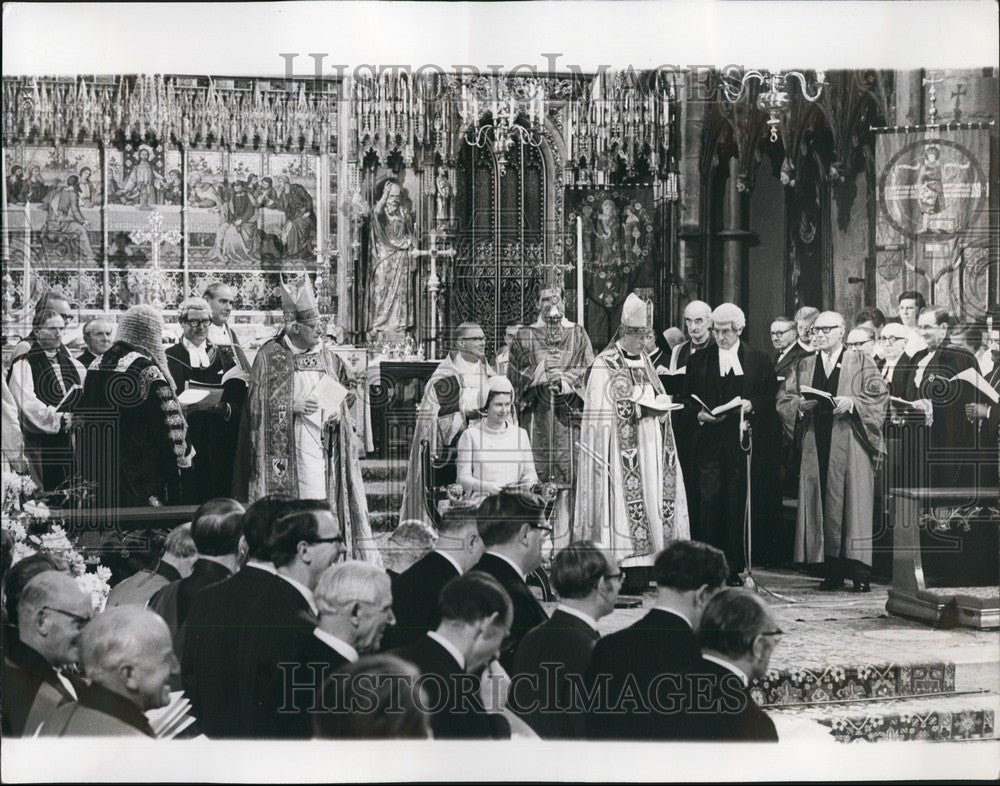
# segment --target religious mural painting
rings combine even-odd
[[[653,287],[653,193],[650,187],[575,187],[566,189],[566,223],[564,231],[566,263],[575,265],[578,255],[578,218],[581,230],[584,283],[586,294],[585,325],[595,347],[607,345],[617,325],[625,298],[637,287]]]
[[[33,301],[50,289],[59,291],[80,307],[101,307],[103,289],[101,204],[102,200],[102,168],[99,148],[95,146],[44,146],[20,145],[7,150],[5,180],[5,228],[9,262],[4,272],[5,305],[9,308],[21,308],[25,300]]]

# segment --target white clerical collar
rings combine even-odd
[[[218,325],[213,322],[208,326],[208,338],[213,344],[220,345],[232,344],[231,335],[227,324],[225,323]]]
[[[53,350],[44,350],[44,354],[48,357],[49,360],[53,361],[57,360],[58,353],[58,349]]]
[[[182,346],[186,348],[189,354],[191,368],[208,368],[211,364],[207,352],[207,341],[199,346],[190,341],[183,336],[181,339]]]
[[[350,662],[355,664],[359,659],[359,654],[355,648],[341,639],[317,627],[314,631],[315,636]]]
[[[680,611],[675,608],[659,603],[652,608],[662,610],[679,617],[685,621],[693,631],[694,627],[690,619],[686,613]]]
[[[450,562],[455,568],[458,574],[462,575],[464,571],[462,569],[460,565],[455,558],[445,551],[441,549],[434,549],[435,552]]]
[[[717,664],[725,668],[740,678],[744,687],[748,687],[749,683],[749,679],[745,672],[734,664],[720,657],[715,656],[711,654],[703,653],[702,656],[704,659]]]
[[[522,580],[525,580],[525,575],[520,566],[519,566],[508,557],[495,551],[487,550],[486,553],[494,556],[506,562],[515,570]]]
[[[481,371],[482,365],[483,365],[481,361],[468,361],[458,352],[456,352],[452,362],[459,371],[464,374],[477,372]]]
[[[276,571],[276,575],[293,586],[303,597],[307,602],[314,615],[318,616],[319,613],[314,598],[312,591],[307,587],[288,575]]]
[[[464,672],[465,666],[465,657],[457,648],[453,643],[435,631],[429,631],[427,635],[447,650],[457,662]]]
[[[811,346],[804,343],[800,340],[796,341],[800,347],[806,351],[810,353],[815,351],[814,347]]]
[[[250,558],[246,561],[245,566],[265,571],[273,575],[278,575],[275,567],[273,563],[269,561],[262,561]]]
[[[558,604],[556,610],[561,611],[578,618],[585,622],[591,628],[596,631],[598,630],[597,621],[589,615],[584,612],[578,610],[563,604]]]

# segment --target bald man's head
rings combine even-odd
[[[171,673],[178,670],[169,628],[158,614],[135,605],[124,605],[109,609],[96,617],[84,630],[81,645],[82,662],[88,678],[93,682],[129,700],[144,712],[169,704],[169,680]]]
[[[693,344],[700,345],[708,341],[711,324],[712,309],[706,302],[698,300],[693,300],[684,308],[684,327]]]

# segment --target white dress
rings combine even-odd
[[[484,419],[470,425],[459,439],[457,458],[457,480],[472,497],[485,495],[482,489],[482,483],[496,483],[502,486],[513,485],[529,486],[538,482],[530,441],[525,430],[514,425],[508,420],[498,429],[492,429]]]

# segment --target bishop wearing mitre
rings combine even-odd
[[[340,524],[348,551],[357,559],[380,563],[379,552],[372,538],[359,459],[359,445],[349,407],[354,399],[348,388],[349,378],[341,360],[322,345],[326,322],[320,316],[308,274],[304,272],[298,284],[280,284],[285,325],[279,333],[259,349],[250,374],[246,423],[249,434],[249,503],[269,494],[280,493],[303,499],[326,499]]]
[[[629,573],[629,583],[641,587],[647,577],[642,569],[651,566],[657,553],[675,539],[689,539],[690,535],[684,480],[677,455],[670,412],[678,408],[667,394],[643,346],[646,335],[652,326],[652,305],[631,293],[624,303],[617,339],[598,355],[588,374],[580,439],[576,499],[576,529],[582,539],[591,539],[613,552],[621,567]]]

